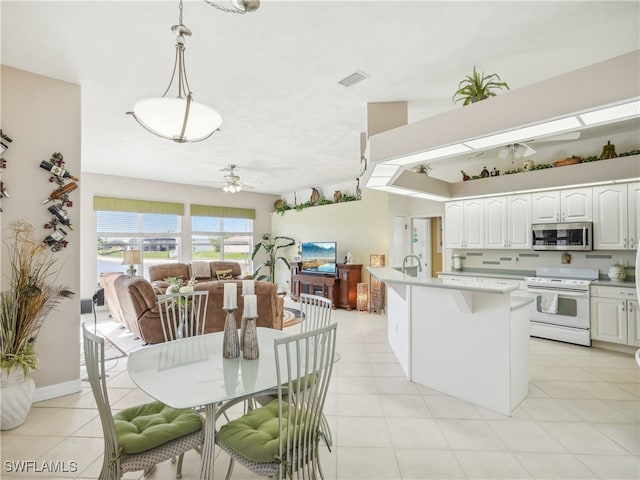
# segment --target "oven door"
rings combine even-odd
[[[590,329],[590,319],[589,292],[580,290],[558,289],[539,287],[528,287],[528,293],[534,301],[531,305],[530,317],[530,321],[553,325],[584,329]],[[557,300],[555,303],[553,296],[557,296]]]

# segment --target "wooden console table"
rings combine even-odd
[[[290,296],[294,301],[298,301],[301,293],[317,295],[331,299],[333,303],[333,308],[345,308],[349,310],[357,308],[357,283],[360,282],[362,266],[361,264],[338,264],[338,277],[326,276],[315,274],[306,274],[300,272],[301,266],[301,262],[291,262],[291,291]]]

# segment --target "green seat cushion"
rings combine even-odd
[[[279,425],[278,417],[279,403],[277,399],[265,406],[254,410],[249,413],[222,426],[218,433],[218,440],[239,454],[255,462],[262,463],[275,461],[279,454],[279,437],[278,433]],[[289,413],[294,411],[285,408],[283,412],[283,431],[287,431],[287,421],[289,417]],[[286,445],[286,435],[283,439],[283,444]],[[305,422],[300,422],[303,429]]]
[[[202,429],[202,417],[191,409],[175,409],[158,402],[152,402],[122,410],[114,415],[115,426],[119,445],[124,453],[132,454],[142,452],[159,446],[167,442]]]

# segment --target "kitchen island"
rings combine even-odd
[[[389,342],[408,379],[414,382],[470,402],[505,415],[510,415],[514,408],[527,396],[529,379],[529,298],[511,295],[518,287],[514,285],[485,283],[474,285],[451,284],[441,279],[406,275],[395,269],[366,267],[369,273],[388,286],[387,307]]]

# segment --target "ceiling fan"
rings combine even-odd
[[[237,193],[245,189],[250,189],[254,188],[254,185],[241,181],[240,177],[236,173],[236,169],[238,169],[238,166],[234,164],[229,164],[229,165],[219,170],[229,172],[223,177],[224,181],[218,181],[212,182],[206,181],[203,183],[215,183],[220,184],[223,191],[227,193]]]
[[[499,147],[498,152],[498,156],[503,159],[509,158],[513,161],[514,158],[526,158],[536,153],[536,150],[531,147],[529,143],[566,141],[580,139],[580,134],[579,130],[574,132],[569,132],[542,137],[529,140],[527,143],[520,142]]]

